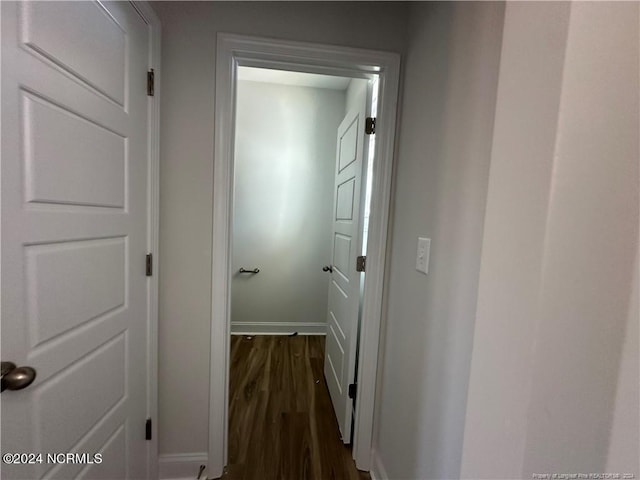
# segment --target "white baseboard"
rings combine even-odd
[[[206,452],[197,452],[195,453],[171,454],[159,455],[159,478],[162,480],[196,480],[201,465],[208,465],[208,456]],[[201,480],[206,479],[206,468],[205,473],[201,476]]]
[[[372,452],[372,467],[370,472],[369,472],[372,480],[388,480],[389,478],[387,474],[381,459],[377,451],[374,449]]]
[[[301,335],[326,335],[327,323],[299,322],[231,322],[231,335],[290,335],[295,332]]]

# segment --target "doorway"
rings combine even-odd
[[[234,196],[232,246],[229,448],[227,475],[231,478],[253,478],[257,472],[273,478],[301,478],[305,472],[316,478],[349,478],[357,475],[350,448],[354,419],[358,323],[364,273],[356,270],[356,258],[363,253],[364,212],[370,210],[366,204],[368,161],[368,146],[375,132],[365,133],[366,118],[371,114],[374,87],[378,78],[362,79],[239,66],[237,72],[234,159]]]
[[[244,274],[259,276],[250,272],[261,267],[250,265],[234,265],[232,244],[233,218],[234,138],[235,130],[237,82],[240,67],[264,68],[363,79],[379,78],[379,103],[376,136],[376,160],[371,176],[371,210],[367,241],[367,282],[363,292],[361,315],[362,320],[359,334],[361,367],[357,375],[358,393],[355,402],[355,418],[353,422],[353,457],[359,470],[369,470],[371,455],[371,440],[373,425],[373,408],[382,304],[382,287],[389,205],[398,84],[399,58],[394,54],[330,46],[315,45],[221,34],[218,38],[216,80],[216,156],[214,166],[214,225],[210,419],[209,476],[220,476],[227,461],[228,447],[228,382],[232,304],[231,286],[234,275],[240,273],[240,266],[245,270]],[[345,197],[345,189],[335,195]]]
[[[330,263],[331,247],[330,235],[336,148],[336,131],[345,114],[347,96],[351,99],[357,92],[354,87],[368,81],[361,79],[353,79],[338,77],[239,66],[236,101],[234,164],[234,193],[232,245],[231,316],[231,334],[289,334],[293,333],[319,335],[326,333],[327,273],[321,268]]]

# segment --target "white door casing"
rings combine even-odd
[[[2,2],[2,131],[1,198],[2,360],[36,368],[36,381],[24,390],[2,392],[2,453],[43,453],[42,463],[2,466],[2,478],[147,478],[149,443],[145,441],[145,422],[152,393],[148,392],[149,350],[149,317],[151,287],[144,268],[150,233],[149,134],[149,107],[146,91],[146,74],[149,63],[149,27],[131,3],[123,2]],[[50,464],[46,453],[102,454],[101,464]]]
[[[383,304],[383,285],[395,135],[395,128],[399,85],[400,55],[393,53],[330,45],[325,45],[219,33],[217,39],[215,94],[215,141],[213,219],[211,333],[208,475],[213,478],[222,475],[227,456],[230,305],[229,287],[232,273],[230,269],[232,200],[235,82],[237,66],[269,68],[361,78],[369,78],[378,74],[380,81],[376,130],[376,164],[373,169],[372,196],[367,249],[367,280],[363,297],[361,341],[353,445],[353,457],[359,470],[369,470],[371,466],[374,410],[374,404]]]
[[[358,313],[360,301],[360,290],[363,274],[356,271],[356,257],[361,254],[363,231],[362,211],[366,169],[366,157],[364,135],[366,111],[366,105],[362,104],[359,109],[349,111],[337,129],[336,166],[335,174],[333,219],[331,236],[332,250],[332,271],[329,283],[327,331],[325,350],[324,372],[343,442],[350,443],[353,411],[353,402],[349,395],[349,385],[355,382]]]

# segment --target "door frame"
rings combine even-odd
[[[160,178],[159,174],[160,152],[160,105],[161,25],[158,17],[148,1],[140,0],[130,0],[131,4],[148,26],[149,38],[148,68],[154,69],[154,95],[147,97],[148,124],[147,143],[148,152],[147,197],[148,206],[147,225],[147,251],[153,254],[152,275],[147,278],[147,395],[146,405],[148,418],[152,420],[152,438],[148,442],[146,463],[148,479],[158,479],[159,466],[158,461],[158,315],[159,239]]]
[[[378,110],[376,128],[376,162],[374,166],[367,252],[367,265],[362,316],[358,377],[358,390],[354,431],[353,457],[359,470],[371,469],[374,405],[382,312],[384,271],[386,257],[399,86],[400,56],[395,53],[231,34],[219,33],[217,39],[215,87],[215,111],[213,197],[212,287],[209,419],[208,476],[215,478],[222,475],[228,456],[228,399],[229,381],[231,268],[230,270],[233,199],[235,111],[237,68],[241,66],[283,69],[309,73],[326,74],[358,78],[369,78],[374,74],[379,75]]]

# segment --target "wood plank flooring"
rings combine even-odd
[[[229,426],[229,463],[222,478],[228,480],[331,480],[371,480],[369,475],[356,469],[349,448],[342,443],[323,373],[324,349],[324,336],[254,336],[250,338],[243,336],[232,336],[231,347]]]

